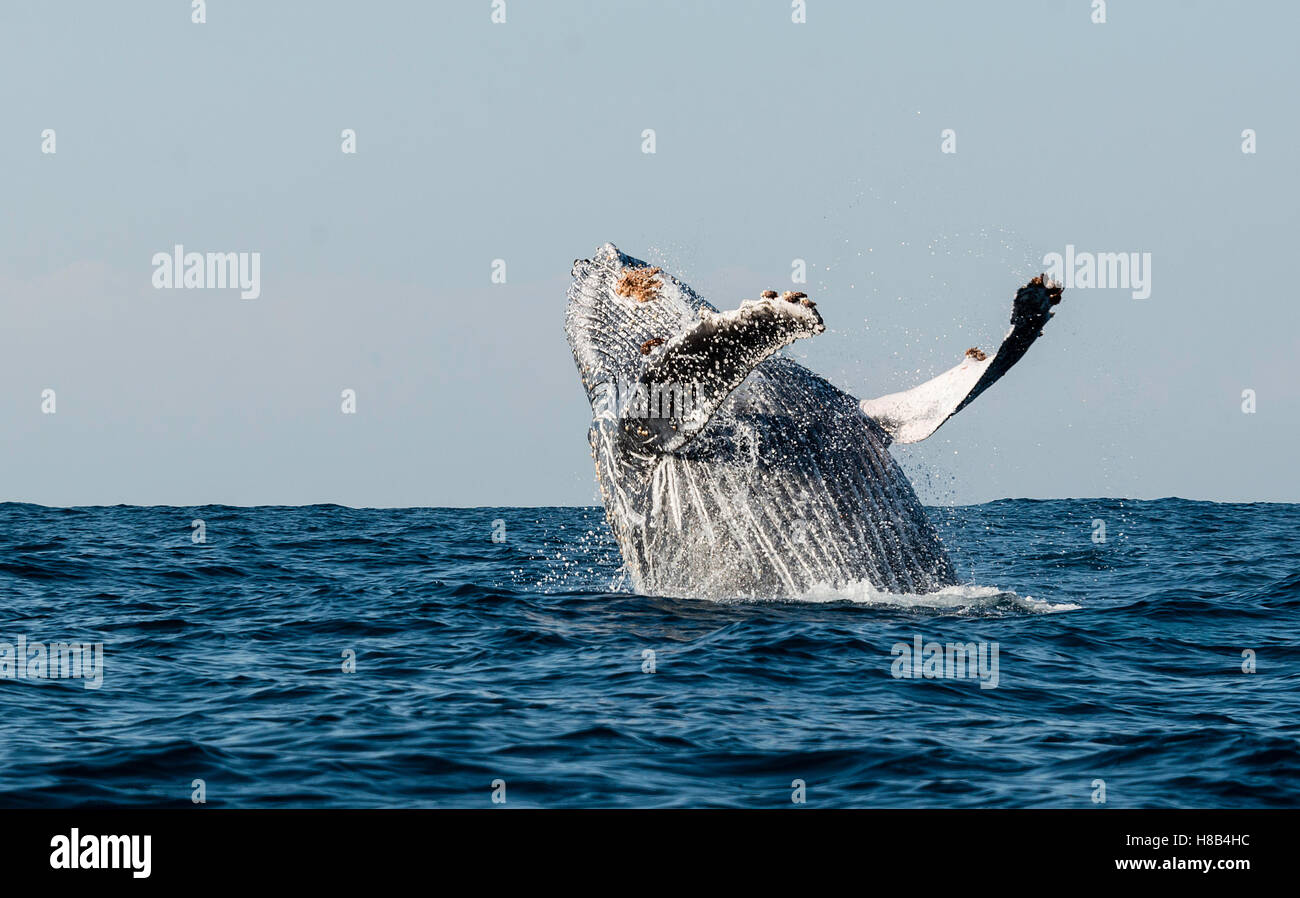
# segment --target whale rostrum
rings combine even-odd
[[[605,244],[588,259],[575,260],[566,313],[566,334],[593,412],[589,437],[604,507],[634,589],[642,593],[699,598],[775,598],[800,596],[815,587],[867,581],[878,589],[903,593],[930,592],[956,583],[955,571],[930,520],[887,446],[924,439],[1010,369],[1039,335],[1061,295],[1061,288],[1038,277],[1017,291],[1009,331],[995,353],[969,349],[956,367],[910,390],[860,402],[779,352],[784,346],[826,330],[817,306],[802,292],[770,292],[720,312],[675,277]]]

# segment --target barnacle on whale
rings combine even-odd
[[[1030,280],[1030,285],[1046,287],[1049,298],[1052,305],[1058,304],[1061,300],[1063,289],[1061,284],[1053,280],[1046,279],[1045,275],[1041,274]]]
[[[615,293],[621,296],[629,297],[638,302],[646,302],[656,297],[657,290],[662,286],[662,281],[655,277],[662,271],[659,267],[648,267],[634,268],[630,267],[624,269],[615,287]]]

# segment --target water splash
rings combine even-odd
[[[867,581],[859,581],[843,585],[818,584],[793,601],[817,603],[846,603],[895,607],[952,610],[970,613],[1013,611],[1022,611],[1034,613],[1052,613],[1079,610],[1083,607],[1072,603],[1055,603],[991,586],[960,584],[921,594],[897,593],[880,590]]]

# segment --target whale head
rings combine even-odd
[[[636,383],[652,359],[652,350],[699,324],[701,310],[717,310],[670,274],[621,252],[614,244],[608,242],[596,250],[589,259],[575,259],[572,270],[573,282],[569,289],[565,323],[566,335],[583,384],[593,407],[610,387],[620,391],[628,384]]]

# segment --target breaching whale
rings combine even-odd
[[[802,293],[769,291],[722,313],[678,279],[605,243],[590,259],[575,259],[566,312],[565,332],[593,412],[589,438],[606,514],[634,588],[641,593],[700,598],[794,598],[819,585],[838,587],[862,580],[889,592],[924,594],[956,583],[954,568],[912,487],[888,450],[889,444],[921,441],[1008,371],[1038,337],[1061,296],[1061,288],[1039,277],[1019,289],[1014,299],[1010,331],[993,354],[968,349],[958,366],[910,390],[860,402],[792,360],[775,354],[794,341],[826,330],[815,304]]]

